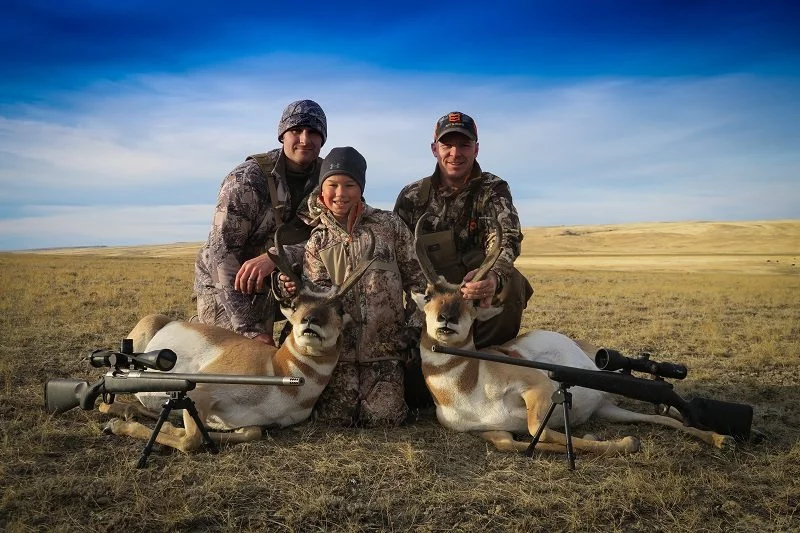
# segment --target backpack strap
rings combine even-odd
[[[269,153],[261,153],[248,156],[245,160],[254,160],[259,166],[267,181],[270,196],[270,200],[274,209],[276,210],[278,223],[280,225],[284,219],[284,214],[287,206],[282,202],[278,202],[278,198],[277,187],[273,173],[274,167]]]
[[[427,209],[430,201],[430,197],[432,185],[432,176],[428,176],[423,179],[420,186],[419,193],[419,204],[418,204],[421,209],[421,214],[428,210]]]

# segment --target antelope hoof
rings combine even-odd
[[[732,436],[715,434],[713,438],[713,445],[717,448],[723,450],[733,450],[736,446],[735,440]]]
[[[621,443],[623,447],[622,451],[626,453],[635,453],[639,451],[641,444],[640,439],[634,436],[627,436],[622,439]]]
[[[596,435],[592,433],[586,433],[582,438],[583,440],[592,441],[600,441],[601,439]]]
[[[113,418],[108,421],[102,430],[103,434],[109,435],[116,434],[118,427],[124,422],[118,418]]]

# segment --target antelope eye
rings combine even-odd
[[[337,314],[341,317],[345,315],[344,307],[343,305],[339,305],[336,309]]]
[[[432,296],[431,294],[426,292],[424,296],[424,301],[426,302],[430,302],[432,298]]]

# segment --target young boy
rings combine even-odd
[[[344,296],[345,311],[353,318],[353,324],[344,333],[340,359],[329,385],[315,405],[316,420],[345,425],[398,425],[405,419],[408,409],[404,397],[404,367],[413,341],[404,335],[408,321],[404,306],[404,292],[412,289],[420,291],[424,288],[424,281],[417,263],[412,234],[400,218],[393,213],[368,206],[363,199],[367,165],[363,156],[352,147],[338,147],[331,150],[321,165],[318,188],[309,196],[312,232],[306,244],[303,265],[304,281],[319,287],[338,286],[363,259],[363,255],[374,240],[374,261],[357,285]]]

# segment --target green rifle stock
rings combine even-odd
[[[98,397],[102,395],[131,394],[142,392],[186,392],[194,389],[197,383],[252,385],[297,386],[304,384],[304,377],[280,376],[259,376],[243,375],[171,373],[155,371],[128,371],[117,370],[109,372],[93,384],[78,379],[62,378],[48,380],[45,385],[45,407],[48,413],[62,413],[79,406],[84,410],[92,410]]]

